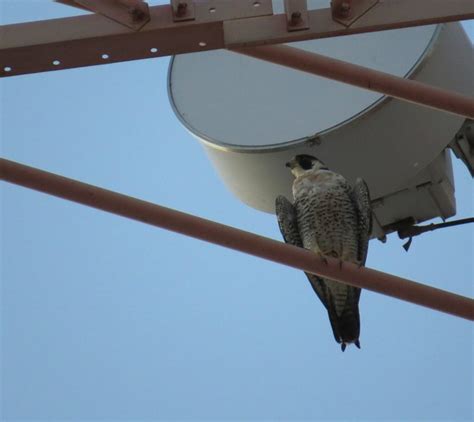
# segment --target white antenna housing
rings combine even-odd
[[[169,96],[176,115],[192,134],[199,139],[224,182],[237,197],[249,205],[263,211],[274,212],[274,200],[279,193],[291,198],[292,177],[284,163],[296,154],[307,153],[317,157],[352,181],[361,176],[368,182],[375,208],[377,237],[394,230],[399,222],[418,222],[438,216],[445,218],[455,214],[454,185],[450,157],[445,149],[463,123],[464,118],[402,101],[388,98],[383,95],[223,50],[174,56],[169,71]],[[474,93],[474,66],[471,43],[458,22],[445,25],[419,27],[293,43],[292,46],[469,95]]]

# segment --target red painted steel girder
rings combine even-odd
[[[308,30],[288,31],[286,14],[273,15],[270,0],[259,0],[260,7],[252,6],[257,2],[246,0],[233,0],[220,3],[202,1],[195,3],[195,19],[190,21],[174,22],[171,5],[149,7],[151,20],[138,33],[99,15],[90,15],[0,26],[0,78],[25,74],[142,59],[223,48],[233,48],[273,44],[345,35],[462,20],[474,18],[474,0],[395,0],[379,2],[366,13],[348,26],[332,20],[331,8],[311,10],[307,12]]]
[[[341,269],[337,260],[329,258],[327,265],[310,251],[204,219],[74,180],[37,169],[4,159],[0,159],[0,179],[98,209],[199,239],[308,272],[383,294],[470,320],[474,320],[474,300],[455,294],[365,267],[359,268],[355,264],[345,263]]]
[[[270,62],[352,85],[369,90],[375,91],[392,97],[470,118],[474,120],[474,98],[432,86],[416,81],[399,77],[386,73],[300,49],[283,45],[249,47],[231,50],[239,53]]]

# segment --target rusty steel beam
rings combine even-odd
[[[369,90],[375,91],[386,95],[395,98],[474,119],[474,98],[432,86],[416,81],[399,77],[389,74],[314,53],[284,45],[273,45],[234,49],[233,51],[252,57],[345,83]]]
[[[219,245],[308,272],[383,294],[433,309],[470,320],[474,320],[474,300],[455,294],[368,268],[346,263],[340,268],[338,260],[328,258],[326,263],[310,251],[221,224],[157,205],[51,173],[4,159],[0,159],[0,180],[12,183],[148,224]]]
[[[91,15],[1,26],[0,31],[0,77],[80,67],[224,48],[234,48],[253,45],[271,44],[337,36],[468,19],[474,19],[474,0],[395,0],[379,2],[348,27],[333,20],[331,8],[308,11],[308,29],[288,32],[288,22],[286,14],[273,15],[271,0],[236,0],[220,2],[210,0],[194,3],[194,20],[174,22],[174,14],[170,5],[150,7],[150,21],[138,33],[101,16]]]

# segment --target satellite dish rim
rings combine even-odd
[[[350,124],[355,124],[360,118],[365,117],[377,111],[383,105],[394,98],[384,95],[362,110],[350,117],[335,125],[316,133],[288,141],[275,144],[269,144],[262,146],[256,146],[229,144],[215,139],[203,133],[190,124],[183,116],[176,105],[172,91],[172,84],[171,77],[176,55],[172,55],[168,66],[167,81],[167,92],[169,101],[173,112],[186,129],[200,141],[206,145],[220,151],[226,152],[249,153],[276,152],[288,149],[290,147],[301,146],[306,143],[310,144],[317,142],[318,138],[325,136],[341,128]],[[407,79],[414,76],[422,70],[438,43],[440,33],[445,24],[437,24],[432,36],[427,45],[420,56],[402,78]],[[189,53],[192,54],[200,54],[198,53]]]

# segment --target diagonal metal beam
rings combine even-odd
[[[308,11],[309,29],[288,32],[286,14],[272,15],[271,0],[232,0],[221,2],[210,0],[195,3],[195,20],[174,23],[171,5],[150,7],[150,22],[138,33],[97,15],[92,15],[0,26],[0,77],[88,66],[223,48],[231,48],[272,44],[353,34],[468,19],[474,19],[474,0],[395,0],[379,2],[348,28],[332,20],[331,8]]]
[[[338,260],[328,258],[327,265],[310,251],[221,224],[104,189],[4,159],[0,159],[0,179],[9,182],[108,212],[199,239],[298,269],[403,300],[470,320],[474,320],[474,300],[455,294],[375,270],[346,263],[340,269]]]
[[[384,94],[391,97],[474,119],[474,98],[463,95],[413,80],[401,78],[393,75],[300,49],[284,45],[272,45],[247,48],[242,48],[231,50],[245,55],[302,71]]]

